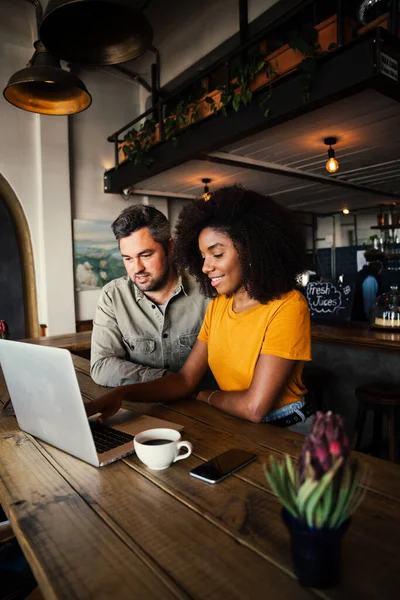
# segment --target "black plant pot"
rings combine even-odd
[[[293,565],[295,573],[301,585],[318,588],[328,588],[338,584],[340,577],[341,540],[350,523],[350,519],[346,521],[337,529],[311,529],[303,523],[296,520],[287,510],[282,509],[282,518],[290,533]]]

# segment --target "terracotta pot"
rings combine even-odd
[[[222,92],[219,90],[215,90],[211,92],[204,95],[202,99],[199,100],[199,116],[198,120],[202,120],[208,117],[213,114],[211,110],[211,104],[205,101],[205,97],[211,97],[217,105],[219,104]],[[127,160],[123,151],[123,149],[127,142],[122,142],[119,146],[119,161],[122,162]],[[159,124],[156,124],[155,131],[153,135],[153,145],[157,144],[160,140]],[[187,125],[181,126],[177,129],[184,129],[188,127]],[[189,113],[189,118],[190,120],[191,113]]]
[[[286,44],[264,58],[269,62],[278,75],[272,78],[267,76],[265,72],[257,75],[250,86],[251,92],[272,81],[277,79],[293,71],[303,59],[304,55],[300,51],[291,49],[288,44]],[[318,32],[318,42],[321,46],[321,53],[328,51],[329,45],[337,42],[337,15],[333,16],[317,25],[315,28]],[[344,37],[344,43],[351,41],[353,33],[354,22],[345,18]]]

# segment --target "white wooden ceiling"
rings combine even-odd
[[[260,161],[319,175],[355,183],[369,188],[398,193],[400,197],[400,103],[372,90],[366,90],[246,138],[219,150],[233,159]],[[165,194],[182,194],[190,198],[201,195],[203,189],[202,178],[207,177],[212,179],[210,186],[211,191],[221,186],[238,183],[264,194],[268,194],[284,205],[295,209],[323,213],[339,211],[346,207],[352,209],[394,201],[393,197],[378,197],[366,191],[351,190],[329,185],[329,181],[316,183],[284,175],[273,174],[244,168],[243,164],[230,166],[199,160],[193,160],[143,181],[136,188]],[[323,141],[328,135],[339,138],[335,150],[339,165],[338,173],[329,176],[325,169],[327,149]]]

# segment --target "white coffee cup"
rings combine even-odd
[[[137,455],[140,460],[151,469],[156,470],[162,470],[168,468],[172,463],[189,457],[192,452],[192,445],[186,441],[181,441],[181,436],[179,432],[175,430],[166,428],[156,428],[141,432],[134,437],[134,447]],[[181,447],[187,448],[187,453],[179,454]]]

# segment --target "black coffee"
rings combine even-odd
[[[148,440],[141,443],[144,445],[155,446],[167,444],[171,442],[173,440],[165,439],[150,439],[152,440]]]

